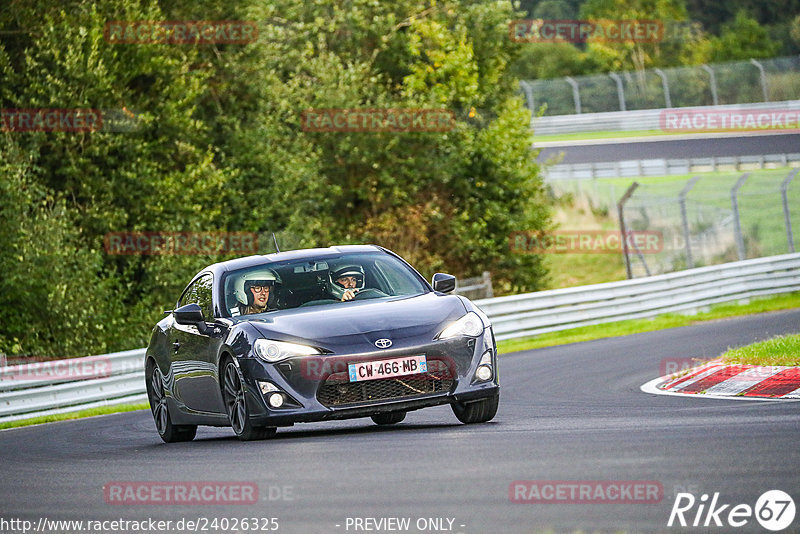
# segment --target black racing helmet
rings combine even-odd
[[[353,276],[356,280],[356,285],[355,290],[359,291],[363,289],[365,284],[365,275],[363,267],[361,265],[353,264],[347,264],[334,267],[329,271],[330,275],[330,282],[331,290],[337,298],[341,298],[345,291],[345,288],[336,281],[343,277]]]

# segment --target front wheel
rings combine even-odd
[[[232,429],[240,440],[245,441],[266,439],[275,435],[277,428],[253,426],[247,404],[244,384],[238,368],[230,357],[224,367],[223,390],[223,397]]]
[[[163,377],[159,368],[153,360],[149,360],[146,369],[146,386],[148,398],[150,405],[156,428],[162,440],[167,443],[190,441],[194,439],[197,429],[197,425],[175,425],[172,423],[168,408],[163,382]]]
[[[371,416],[372,421],[379,425],[391,425],[396,424],[404,420],[406,416],[406,411],[400,411],[398,412],[382,413]]]
[[[462,403],[456,402],[451,405],[454,414],[462,423],[469,424],[486,422],[494,418],[498,409],[499,399],[499,393],[490,397],[477,401],[469,403]]]

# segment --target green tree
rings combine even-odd
[[[758,58],[773,57],[780,48],[780,44],[770,39],[767,30],[759,24],[757,20],[748,15],[747,11],[739,10],[733,21],[723,25],[720,36],[711,39],[712,51],[712,60],[718,62],[722,61],[743,60],[751,58]]]
[[[509,72],[521,80],[546,79],[595,73],[601,68],[593,59],[573,45],[568,43],[526,43],[521,45],[522,50],[518,57],[509,67]]]
[[[519,16],[508,1],[325,0],[228,3],[216,1],[68,0],[62,4],[33,0],[0,12],[0,108],[93,108],[112,114],[134,113],[133,128],[122,132],[108,121],[102,130],[82,132],[3,132],[0,136],[3,167],[0,215],[8,228],[0,254],[4,305],[0,312],[0,350],[18,354],[96,353],[145,345],[153,323],[173,304],[187,280],[202,267],[227,256],[116,256],[105,253],[103,238],[110,232],[181,231],[278,231],[285,248],[375,241],[405,255],[427,275],[442,269],[464,277],[490,269],[501,292],[538,289],[545,272],[538,256],[512,255],[507,243],[510,231],[543,229],[549,220],[541,180],[531,149],[530,119],[509,66],[521,49],[508,38],[508,21]],[[256,20],[259,30],[258,42],[247,45],[126,45],[109,43],[102,34],[107,20],[197,20]],[[305,132],[301,113],[310,108],[434,108],[455,113],[455,127],[449,132]],[[28,301],[47,307],[47,313],[19,309]]]
[[[338,242],[376,242],[398,251],[425,272],[447,269],[463,276],[489,269],[495,273],[501,288],[537,288],[542,272],[536,257],[512,256],[507,247],[509,229],[543,225],[541,183],[531,159],[527,112],[516,94],[517,82],[506,70],[519,48],[507,37],[508,22],[514,15],[508,2],[423,2],[354,0],[346,3],[312,2],[299,3],[287,1],[253,6],[246,17],[264,22],[259,43],[245,62],[247,72],[259,72],[262,83],[252,85],[254,107],[233,137],[223,130],[216,142],[240,171],[240,186],[267,200],[263,208],[272,217],[248,218],[253,225],[271,223],[304,245],[318,246]],[[477,110],[473,121],[459,120],[454,132],[444,133],[304,132],[301,113],[306,109],[363,108],[435,108],[454,111],[462,120],[473,107]],[[241,117],[242,99],[223,99],[224,115]],[[510,146],[500,151],[493,136]]]
[[[92,351],[102,352],[114,346],[109,341],[114,335],[130,342],[134,341],[118,330],[125,324],[124,310],[111,298],[120,283],[119,279],[104,272],[102,251],[85,247],[80,229],[76,228],[63,199],[56,199],[37,183],[33,176],[42,171],[30,165],[36,154],[24,154],[10,143],[7,133],[2,141],[4,160],[0,165],[0,224],[3,228],[0,238],[0,312],[0,353],[46,357],[64,357],[84,355],[90,346]]]
[[[30,224],[22,224],[19,235],[31,240],[31,245],[49,244],[47,266],[54,273],[61,273],[62,296],[44,301],[61,320],[57,323],[44,314],[32,318],[28,328],[38,332],[48,331],[56,324],[73,333],[70,343],[76,351],[92,352],[141,346],[148,338],[149,329],[189,277],[211,258],[152,256],[110,256],[102,249],[106,232],[205,230],[225,228],[219,204],[225,201],[225,175],[214,165],[214,151],[205,142],[205,126],[191,117],[208,76],[195,62],[192,47],[112,45],[104,41],[103,30],[107,20],[158,20],[163,18],[155,3],[142,8],[138,2],[75,2],[55,7],[46,2],[14,5],[16,9],[0,13],[0,27],[10,30],[0,34],[0,63],[5,79],[0,96],[1,108],[93,108],[104,112],[128,109],[137,113],[137,128],[133,131],[115,131],[109,126],[95,132],[6,132],[2,149],[4,159],[13,153],[25,154],[25,167],[16,171],[39,196],[21,197]],[[115,332],[106,332],[102,339],[82,334],[86,323],[76,303],[108,302],[122,313]],[[58,344],[55,335],[43,340],[13,345],[26,354],[50,353]],[[81,267],[91,260],[91,269],[74,273],[69,261],[58,268],[58,260],[69,250]],[[44,269],[32,272],[31,283],[49,287]],[[42,221],[53,221],[56,236],[36,235],[49,229]],[[48,199],[46,209],[29,207],[40,198]],[[92,274],[116,283],[91,283]],[[14,314],[13,307],[0,313]]]
[[[641,70],[651,67],[665,67],[700,64],[708,60],[709,50],[705,34],[685,25],[688,20],[687,10],[684,0],[588,0],[581,8],[581,18],[588,19],[634,20],[658,20],[665,26],[665,37],[662,41],[652,42],[604,42],[591,39],[587,47],[587,52],[592,59],[604,67],[604,71],[618,71]],[[675,30],[683,30],[676,34]]]

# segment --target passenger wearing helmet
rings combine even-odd
[[[358,291],[363,290],[365,281],[364,270],[362,266],[354,264],[340,266],[330,271],[331,287],[331,291],[334,297],[342,301],[348,301],[353,299]]]
[[[277,285],[281,283],[280,277],[271,269],[264,270],[248,273],[241,276],[236,280],[234,288],[234,294],[238,302],[238,310],[240,315],[253,314],[265,312],[270,310],[270,304],[274,310],[274,305],[276,298],[275,291]]]

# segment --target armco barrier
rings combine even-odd
[[[543,167],[546,181],[595,179],[603,178],[634,177],[680,175],[701,172],[728,171],[738,171],[792,167],[800,167],[800,153],[753,156],[716,157],[681,159],[655,159],[573,164],[556,164]]]
[[[758,296],[800,291],[800,253],[796,253],[748,260],[623,281],[561,289],[475,301],[492,321],[496,338],[500,340],[534,335],[577,327],[631,319],[651,317],[668,312],[694,312],[716,303],[747,299]]]
[[[120,403],[138,403],[147,401],[144,386],[144,361],[145,349],[136,349],[106,355],[45,362],[40,362],[14,366],[0,367],[0,422],[9,421],[62,413]],[[68,366],[74,369],[84,363],[94,364],[98,369],[100,378],[73,376],[79,374],[61,369]],[[102,366],[97,366],[97,360],[101,360]]]
[[[530,125],[537,136],[608,131],[648,131],[661,129],[660,116],[667,109],[645,109],[641,110],[617,111],[593,113],[532,117]],[[735,104],[731,105],[673,108],[685,113],[694,111],[701,112],[713,112],[717,110],[732,110],[756,112],[763,110],[775,111],[782,110],[797,110],[800,105],[800,101],[791,100],[789,101],[756,103],[752,104]],[[775,131],[780,134],[780,129]]]
[[[758,296],[800,291],[800,252],[699,268],[645,278],[487,299],[474,301],[492,320],[496,338],[502,340],[628,319],[652,317],[667,312],[692,312],[716,303],[748,299]],[[110,361],[110,371],[106,377],[66,381],[57,377],[19,380],[20,366],[2,368],[0,372],[0,421],[9,421],[109,404],[146,401],[143,371],[144,348],[76,361],[106,358]],[[53,362],[28,366],[23,372],[35,375]]]

